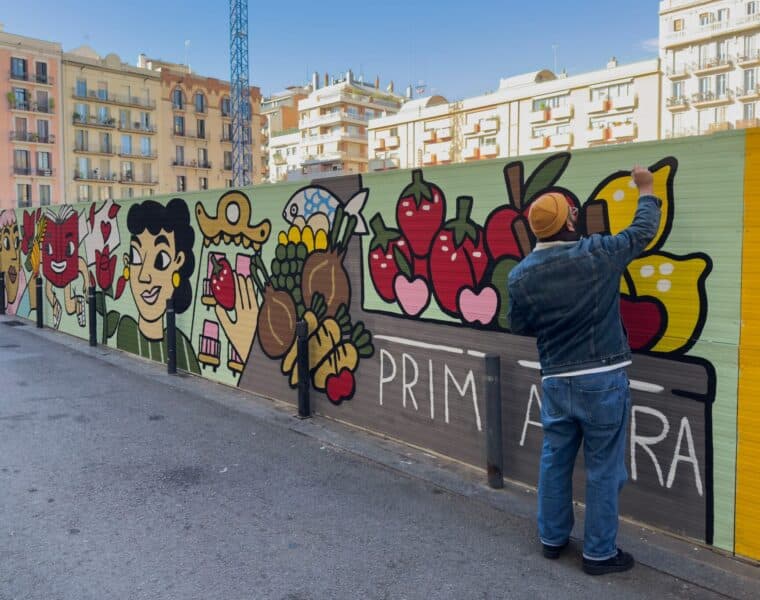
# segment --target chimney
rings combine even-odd
[[[346,74],[346,79],[349,84],[352,83],[353,83],[353,74],[351,69],[349,69]]]
[[[324,87],[329,86],[329,77],[327,72],[325,72],[324,77]]]
[[[379,76],[376,76],[375,83],[375,88],[378,89],[379,89],[380,81]]]
[[[315,70],[312,75],[312,79],[311,83],[312,89],[313,91],[318,89],[319,85],[319,77],[317,72]]]
[[[142,68],[146,68],[147,66],[147,58],[145,54],[143,53],[138,54],[137,67]]]
[[[408,85],[406,89],[405,96],[408,100],[411,100],[412,98],[412,84]]]
[[[388,92],[393,93],[394,91],[394,84],[391,80],[387,88],[387,90]]]
[[[607,68],[610,69],[614,68],[618,66],[618,62],[616,58],[616,57],[613,56],[607,64]]]

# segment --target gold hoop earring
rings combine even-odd
[[[128,266],[125,266],[123,270],[123,276],[124,280],[129,281],[130,277],[130,270]]]
[[[178,288],[179,287],[181,283],[181,279],[180,275],[178,271],[175,271],[172,276],[172,283],[174,288]]]

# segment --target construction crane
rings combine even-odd
[[[240,187],[250,185],[251,181],[251,112],[249,78],[248,19],[248,0],[230,0],[230,48],[232,140],[232,165],[233,187]]]

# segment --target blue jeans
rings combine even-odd
[[[542,544],[561,546],[568,540],[574,524],[572,484],[572,475],[577,453],[582,440],[586,473],[586,506],[583,554],[586,559],[603,560],[615,556],[617,551],[616,540],[618,525],[618,496],[627,478],[625,459],[628,417],[630,409],[630,391],[626,371],[622,368],[609,372],[569,377],[553,377],[545,379],[542,384],[541,417],[544,433],[539,482],[538,528]]]

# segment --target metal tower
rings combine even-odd
[[[251,182],[251,115],[249,77],[248,20],[248,0],[230,0],[230,49],[232,140],[233,145],[232,154],[232,165],[233,187],[249,186]]]

